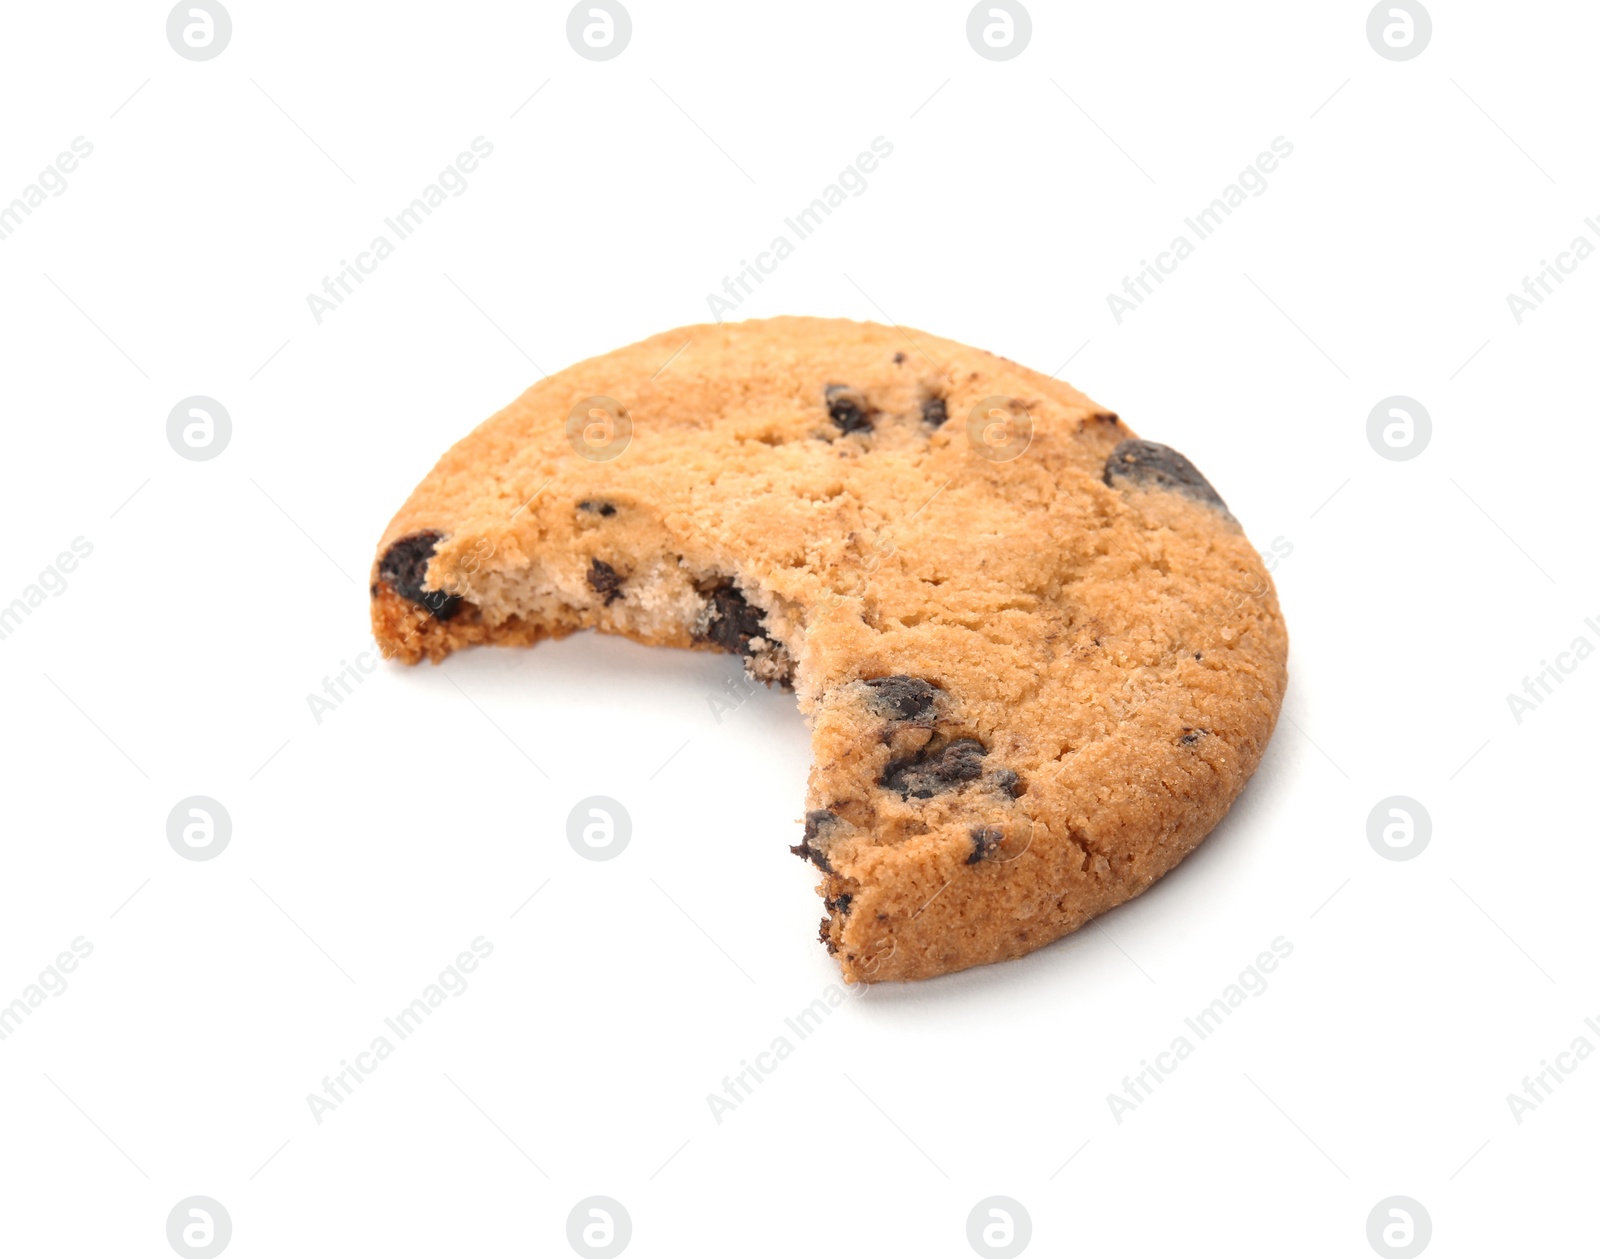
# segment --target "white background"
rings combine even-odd
[[[632,44],[603,64],[572,51],[563,4],[345,5],[234,2],[231,45],[212,62],[184,61],[166,43],[162,4],[9,5],[0,37],[0,203],[11,199],[80,134],[95,151],[0,247],[4,510],[0,604],[17,597],[78,536],[94,553],[0,645],[8,819],[0,868],[0,1003],[18,996],[79,935],[94,952],[0,1047],[0,1225],[12,1254],[163,1256],[171,1206],[204,1193],[232,1215],[231,1255],[567,1254],[566,1214],[591,1193],[626,1205],[636,1255],[964,1255],[972,1205],[1002,1193],[1032,1216],[1032,1254],[1365,1255],[1372,1206],[1397,1193],[1425,1204],[1437,1255],[1568,1254],[1590,1247],[1599,1061],[1588,1059],[1519,1126],[1505,1098],[1597,1020],[1593,708],[1600,661],[1588,660],[1519,725],[1504,698],[1600,618],[1593,552],[1596,260],[1517,325],[1504,299],[1598,213],[1594,6],[1433,3],[1433,43],[1412,62],[1385,61],[1367,44],[1365,4],[1034,5],[1032,44],[1008,63],[974,54],[962,3],[632,4]],[[708,315],[706,297],[879,135],[894,155],[737,313],[892,318],[1062,375],[1204,469],[1260,547],[1291,545],[1275,572],[1293,643],[1285,714],[1256,779],[1213,837],[1148,895],[1026,960],[850,998],[720,1125],[705,1099],[838,977],[814,936],[820,906],[794,857],[809,744],[791,697],[764,691],[717,723],[708,705],[737,662],[584,636],[530,651],[477,650],[416,670],[386,663],[319,725],[305,697],[366,648],[370,552],[390,515],[448,445],[546,371]],[[1105,299],[1279,135],[1295,147],[1269,182],[1120,326]],[[494,945],[469,984],[319,1125],[305,1100],[479,935]],[[493,157],[320,326],[305,299],[480,134]],[[1120,1124],[1105,1100],[1279,935],[1294,951],[1247,1004]],[[213,462],[180,460],[164,436],[172,404],[197,393],[225,404],[234,436]],[[565,841],[568,810],[593,793],[626,805],[634,837],[617,860],[586,862]],[[1365,440],[1373,403],[1403,393],[1427,406],[1434,436],[1420,458],[1387,462]],[[195,793],[225,804],[234,835],[216,860],[183,861],[166,842],[168,810]],[[1367,812],[1394,793],[1425,804],[1434,837],[1416,860],[1385,861],[1367,844]]]

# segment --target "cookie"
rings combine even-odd
[[[840,320],[786,318],[684,328],[573,366],[540,382],[452,448],[401,508],[381,538],[372,572],[372,627],[384,652],[410,663],[478,643],[524,645],[590,628],[646,643],[738,653],[752,677],[794,689],[815,749],[797,853],[815,865],[826,910],[820,937],[850,981],[912,980],[1024,955],[1144,890],[1191,851],[1223,816],[1259,762],[1285,693],[1287,639],[1270,576],[1218,492],[1183,454],[1146,440],[1072,387],[990,354],[914,331]]]

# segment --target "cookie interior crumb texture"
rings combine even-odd
[[[372,628],[383,651],[410,664],[475,644],[525,645],[589,628],[649,644],[740,653],[752,678],[794,688],[815,751],[797,853],[815,865],[826,910],[820,937],[850,981],[912,980],[1024,955],[1148,888],[1216,826],[1257,765],[1277,718],[1286,682],[1287,637],[1269,574],[1217,491],[1183,454],[1146,440],[1072,387],[985,352],[917,332],[866,323],[798,317],[679,328],[545,378],[447,452],[383,532],[372,569]],[[996,400],[1031,441],[1011,459],[985,457]]]

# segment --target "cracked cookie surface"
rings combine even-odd
[[[383,651],[411,663],[479,643],[524,645],[589,627],[659,645],[737,652],[752,677],[794,687],[815,752],[799,854],[815,864],[827,913],[820,936],[850,981],[912,980],[1025,954],[1142,891],[1185,856],[1222,817],[1259,761],[1284,696],[1288,642],[1269,574],[1212,484],[1178,451],[1136,437],[1120,419],[1067,385],[987,353],[914,331],[841,320],[788,318],[682,328],[574,366],[543,380],[448,451],[382,535],[372,573],[373,630]],[[983,415],[1027,416],[1032,436],[1011,459],[985,458]]]

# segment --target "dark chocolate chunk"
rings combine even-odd
[[[824,898],[825,907],[831,912],[837,912],[843,915],[848,914],[850,904],[853,898],[850,893],[841,893],[837,898],[833,899]]]
[[[973,850],[966,860],[966,864],[972,865],[984,860],[997,851],[1004,840],[1004,831],[994,827],[973,827],[970,833],[973,844]]]
[[[612,503],[596,500],[584,500],[577,504],[579,510],[596,514],[606,517],[616,515],[616,508]]]
[[[750,604],[730,580],[703,592],[707,601],[702,623],[694,632],[695,642],[710,644],[744,658],[746,672],[753,678],[791,690],[795,666],[781,641],[770,634],[762,610]]]
[[[804,839],[808,841],[816,838],[823,832],[829,829],[839,820],[836,814],[828,810],[810,810],[805,814],[804,829]]]
[[[1124,478],[1139,486],[1176,491],[1226,511],[1226,503],[1195,466],[1181,453],[1163,444],[1137,439],[1121,442],[1109,456],[1104,468],[1103,478],[1106,485],[1114,486],[1114,477]]]
[[[728,652],[748,656],[752,654],[749,646],[751,639],[766,636],[762,610],[751,606],[733,584],[725,584],[712,590],[709,595],[710,613],[701,641],[708,641]]]
[[[1026,791],[1026,785],[1015,771],[1008,769],[1002,769],[994,772],[993,779],[996,786],[1002,791],[1013,798],[1021,797]]]
[[[811,810],[806,813],[802,844],[791,846],[789,851],[795,855],[814,863],[824,872],[832,873],[831,867],[822,851],[813,847],[811,841],[818,839],[838,821],[837,815],[828,810]]]
[[[866,680],[864,684],[872,690],[871,705],[878,714],[892,720],[927,721],[933,719],[935,700],[939,690],[927,681],[905,675],[891,675],[885,677]]]
[[[903,363],[905,359],[905,354],[897,350],[893,356],[892,360],[895,365],[899,365]]]
[[[586,575],[587,581],[591,588],[603,596],[604,605],[609,606],[616,600],[623,597],[621,589],[624,579],[618,574],[613,566],[596,558],[591,560],[591,565]]]
[[[1208,730],[1196,728],[1184,728],[1185,732],[1178,741],[1183,745],[1192,746],[1202,738],[1210,734]]]
[[[821,870],[826,873],[834,873],[824,853],[814,848],[807,842],[803,841],[801,844],[790,846],[789,851],[803,860],[811,861]]]
[[[898,791],[904,798],[925,799],[953,789],[961,783],[979,778],[982,774],[982,760],[987,750],[975,739],[966,738],[953,741],[936,754],[925,749],[915,757],[889,763],[880,782],[883,787]]]
[[[843,433],[871,430],[873,412],[859,392],[849,386],[838,384],[828,384],[825,388],[825,398],[830,419]]]
[[[948,418],[947,401],[942,397],[930,397],[923,400],[921,409],[923,422],[934,428],[942,426]]]
[[[429,563],[437,543],[445,536],[438,531],[423,531],[398,540],[389,547],[379,564],[379,576],[399,595],[425,608],[438,620],[449,620],[458,612],[461,602],[460,596],[426,589],[423,584]]]

